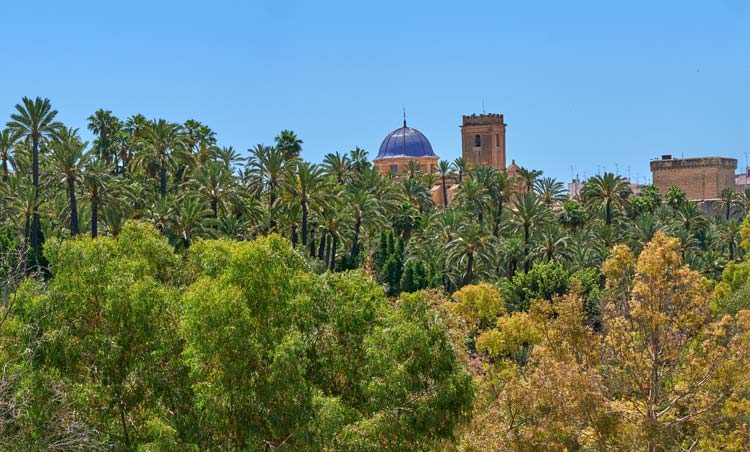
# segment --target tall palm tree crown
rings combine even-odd
[[[49,99],[37,97],[33,100],[24,96],[21,104],[15,105],[16,113],[12,114],[7,126],[12,132],[25,139],[31,144],[32,156],[32,182],[35,193],[34,211],[32,216],[31,235],[31,246],[37,256],[40,248],[39,234],[40,230],[39,217],[37,209],[39,194],[39,154],[41,146],[45,146],[50,139],[54,138],[59,130],[63,128],[62,123],[55,121],[57,111],[53,110]]]
[[[593,177],[586,183],[582,190],[581,195],[582,199],[589,205],[596,204],[603,204],[605,211],[605,224],[610,226],[612,218],[612,207],[621,208],[631,193],[627,180],[612,173],[605,173]]]

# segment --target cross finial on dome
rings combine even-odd
[[[406,118],[405,105],[403,108],[403,127],[405,128],[407,127]]]

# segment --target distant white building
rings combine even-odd
[[[744,173],[736,174],[735,177],[735,191],[739,192],[743,192],[747,189],[750,189],[750,167],[746,167]]]
[[[578,198],[583,187],[583,182],[578,178],[574,178],[568,185],[568,195],[570,199],[574,199]]]
[[[568,195],[570,199],[575,199],[579,197],[585,183],[578,178],[574,178],[571,182],[568,183]],[[634,196],[641,194],[643,190],[647,185],[644,184],[634,183],[627,178],[624,180],[626,180]],[[750,169],[747,173],[750,174]],[[747,180],[750,182],[750,179]]]

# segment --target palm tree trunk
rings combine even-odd
[[[606,203],[606,216],[605,221],[606,225],[610,225],[611,221],[611,201],[608,199]]]
[[[447,207],[448,203],[447,194],[446,179],[444,173],[441,177],[442,179],[442,184],[443,204],[443,208]]]
[[[32,221],[31,232],[31,242],[34,255],[37,256],[40,248],[39,238],[40,228],[38,212],[39,184],[39,139],[35,135],[32,140],[32,152],[33,156],[32,169],[32,175],[34,191],[34,197]]]
[[[729,262],[734,261],[734,244],[732,240],[730,240],[729,243]]]
[[[731,209],[731,205],[728,201],[727,203],[726,208],[726,220],[728,221],[730,218]]]
[[[305,245],[307,244],[308,220],[308,210],[307,203],[303,200],[301,203],[302,216],[301,233],[302,244]]]
[[[29,242],[30,217],[28,213],[25,215],[24,228],[24,233],[23,238],[21,244],[22,249],[20,251],[20,265],[22,273],[25,275],[27,268],[27,258]]]
[[[99,200],[97,196],[93,196],[91,200],[91,237],[96,238],[98,234],[98,218]]]
[[[314,229],[311,229],[310,234],[309,246],[310,248],[310,257],[315,257],[315,246]]]
[[[7,181],[8,179],[9,172],[8,165],[8,160],[7,158],[3,158],[2,166],[3,170],[3,181]]]
[[[166,196],[167,188],[167,179],[166,168],[163,162],[162,162],[160,166],[159,172],[160,182],[160,193],[162,198]]]
[[[529,258],[529,226],[524,225],[524,273],[528,273],[530,265]]]
[[[218,218],[218,204],[216,199],[212,199],[210,202],[210,207],[213,213],[213,218]]]
[[[330,271],[334,271],[335,267],[336,255],[336,251],[338,243],[338,236],[334,235],[333,240],[333,242],[331,248],[330,270]]]
[[[500,226],[503,209],[503,205],[502,201],[498,201],[498,210],[497,214],[495,218],[495,224],[493,230],[493,235],[498,238],[499,238],[499,228]]]
[[[355,268],[357,265],[357,261],[359,250],[359,237],[361,228],[362,220],[361,218],[358,218],[355,224],[353,240],[351,250],[351,256],[352,264]]]
[[[327,236],[325,232],[323,232],[321,237],[319,246],[318,251],[318,258],[319,260],[323,260],[324,258],[326,246],[327,238]]]
[[[71,236],[77,235],[79,231],[78,222],[78,216],[77,203],[75,191],[75,180],[71,178],[68,178],[68,184],[69,200],[71,213],[70,224]]]
[[[332,241],[330,237],[326,242],[325,258],[325,262],[326,268],[328,268],[330,264],[331,248]]]
[[[296,246],[298,242],[298,235],[297,226],[295,223],[292,227],[291,240],[293,248],[296,248]]]
[[[467,256],[467,270],[464,279],[463,284],[464,286],[470,284],[472,280],[473,276],[473,272],[474,256],[473,252],[469,252]]]
[[[268,206],[270,218],[269,227],[272,232],[276,226],[276,222],[273,216],[273,208],[276,202],[275,184],[271,183],[269,186],[269,206]]]

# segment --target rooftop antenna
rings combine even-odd
[[[615,164],[615,168],[616,170],[615,172],[616,176],[619,176],[619,166],[616,162]]]
[[[750,164],[748,162],[748,152],[746,152],[748,151],[744,152],[746,163],[746,169],[750,167]]]
[[[571,170],[571,176],[572,180],[575,180],[574,175],[574,167],[572,164],[570,168]]]
[[[484,99],[482,99],[482,108],[483,114],[486,114],[485,105]]]
[[[628,166],[628,179],[630,182],[631,178],[631,168],[629,164]]]

